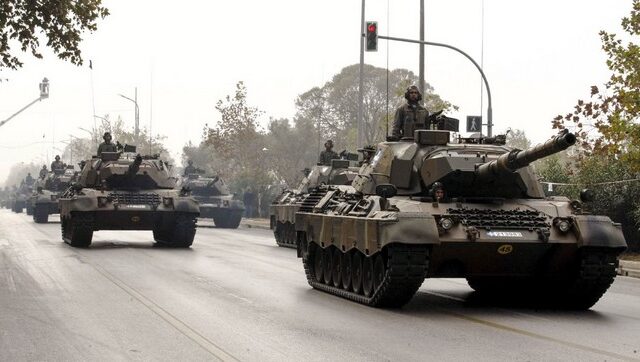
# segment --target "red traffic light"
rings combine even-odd
[[[375,32],[376,30],[376,24],[373,23],[368,25],[368,31],[371,32]]]

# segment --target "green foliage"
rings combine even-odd
[[[553,128],[573,128],[581,141],[581,148],[583,155],[596,155],[606,157],[614,157],[624,163],[631,171],[640,172],[640,126],[637,121],[640,116],[640,46],[636,44],[640,31],[640,0],[634,0],[630,15],[622,19],[621,25],[630,41],[626,44],[615,34],[604,31],[599,32],[602,43],[602,48],[606,54],[607,58],[606,64],[612,73],[602,92],[598,86],[591,86],[590,101],[578,100],[573,112],[557,116],[553,122]]]
[[[506,140],[506,144],[507,146],[523,150],[531,147],[531,141],[527,138],[524,130],[516,129],[512,129],[507,133]]]
[[[22,52],[29,52],[37,58],[42,58],[39,48],[42,34],[46,40],[46,46],[50,47],[60,59],[67,60],[76,65],[82,65],[83,61],[79,47],[82,37],[82,33],[86,31],[92,32],[97,29],[96,21],[109,15],[108,10],[101,5],[102,0],[67,0],[45,1],[17,0],[2,0],[0,4],[0,68],[8,68],[15,69],[19,68],[24,64],[12,52],[12,44],[18,44]]]

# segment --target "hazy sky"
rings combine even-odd
[[[248,89],[249,102],[265,112],[264,125],[270,118],[292,117],[295,112],[294,102],[297,95],[327,81],[344,67],[359,62],[360,0],[186,1],[179,2],[104,0],[112,15],[99,23],[97,33],[86,34],[82,47],[86,66],[78,67],[59,60],[47,50],[42,61],[23,54],[24,67],[17,71],[1,71],[0,77],[10,79],[0,84],[0,119],[4,119],[38,96],[38,84],[45,75],[51,82],[51,97],[33,106],[0,129],[0,183],[13,163],[24,161],[49,162],[70,137],[87,135],[78,127],[93,127],[93,106],[97,115],[121,116],[133,128],[133,103],[119,97],[119,93],[132,97],[137,86],[141,126],[148,127],[151,120],[153,132],[168,136],[167,145],[177,160],[186,141],[200,142],[202,126],[217,122],[220,116],[214,108],[216,101],[233,92],[235,83],[243,79]],[[509,127],[523,129],[534,142],[541,142],[554,133],[549,122],[556,114],[569,112],[578,98],[588,97],[590,85],[605,83],[608,73],[598,34],[599,29],[621,33],[620,19],[629,13],[632,1],[541,0],[533,1],[484,0],[484,67],[493,95],[494,134]],[[426,0],[426,40],[448,43],[464,50],[481,62],[482,0]],[[442,97],[461,107],[452,116],[462,119],[480,113],[480,76],[468,61],[450,50],[426,47],[426,79]],[[378,20],[380,35],[418,38],[419,0],[367,0],[366,20]],[[390,43],[381,42],[377,53],[366,53],[364,62],[385,68],[388,54],[390,68],[406,68],[418,72],[418,47],[412,44]],[[93,72],[88,67],[88,59],[93,60]]]

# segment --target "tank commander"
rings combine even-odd
[[[31,173],[28,173],[26,177],[25,178],[25,183],[29,186],[33,185],[35,181],[33,177],[32,178]]]
[[[53,172],[60,171],[64,171],[65,167],[65,164],[61,161],[60,160],[60,156],[56,154],[55,159],[51,164],[51,171]]]
[[[46,177],[48,173],[46,165],[43,165],[42,169],[39,172],[39,178],[43,179],[46,178]]]
[[[444,185],[440,182],[434,182],[431,188],[431,193],[434,201],[439,202],[443,202],[445,199],[445,194]]]
[[[188,166],[185,167],[184,171],[183,176],[188,176],[188,175],[197,173],[197,170],[195,166],[193,166],[193,162],[192,160],[188,160]]]
[[[376,147],[372,145],[368,145],[364,147],[357,150],[358,152],[362,153],[363,158],[359,165],[362,165],[368,163],[372,160],[371,159],[376,152]]]
[[[325,150],[320,153],[318,164],[323,165],[331,165],[331,160],[340,158],[339,157],[339,155],[334,151],[333,150],[333,141],[331,140],[327,140],[324,144]]]
[[[417,87],[414,85],[407,88],[404,96],[407,102],[396,110],[392,128],[391,140],[398,140],[404,137],[413,137],[413,131],[417,129],[423,129],[428,127],[429,123],[429,111],[418,103],[422,100],[422,96]]]
[[[98,157],[100,157],[103,151],[104,152],[117,152],[117,148],[116,145],[111,142],[112,141],[112,137],[110,133],[111,132],[105,132],[103,136],[103,138],[104,142],[99,145],[97,152]]]

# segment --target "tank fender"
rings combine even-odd
[[[440,244],[438,229],[435,219],[430,213],[422,212],[401,212],[397,214],[397,221],[389,223],[380,223],[380,239],[382,245],[393,243],[416,244]]]
[[[601,247],[626,249],[627,245],[621,228],[618,224],[614,224],[610,218],[606,216],[592,215],[578,215],[574,217],[574,225],[576,232],[579,247]]]
[[[199,214],[200,212],[198,204],[194,199],[189,198],[175,197],[174,200],[174,209],[178,212],[195,213]]]

